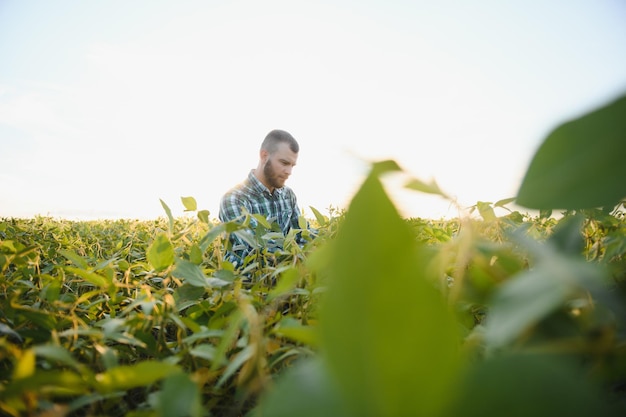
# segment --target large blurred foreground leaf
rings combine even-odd
[[[459,341],[456,325],[440,294],[428,278],[426,264],[411,232],[386,194],[374,170],[352,201],[337,237],[318,257],[317,262],[323,264],[322,273],[329,279],[329,290],[321,308],[322,360],[317,363],[318,369],[311,369],[311,364],[287,376],[291,382],[278,384],[279,395],[275,393],[258,409],[268,416],[280,406],[281,415],[403,416],[434,415],[449,400],[451,385],[459,370]],[[310,406],[309,391],[318,396],[314,406]],[[325,384],[312,389],[301,385],[317,382]],[[289,402],[278,404],[277,397],[289,398]],[[297,375],[312,374],[311,382]],[[327,386],[337,387],[328,391]]]
[[[191,378],[189,374],[182,373],[174,373],[164,380],[162,391],[157,395],[158,403],[157,408],[162,416],[183,416],[198,417],[203,415],[202,411],[201,396],[198,386]]]
[[[339,416],[346,417],[351,416],[346,409],[337,391],[336,383],[329,376],[325,364],[318,360],[308,360],[289,370],[279,379],[275,387],[268,392],[260,406],[256,408],[250,417],[291,417],[295,416],[304,417]]]
[[[329,292],[322,311],[321,324],[325,350],[330,368],[351,408],[359,416],[382,416],[430,415],[448,399],[451,379],[457,370],[459,341],[456,326],[440,294],[434,287],[435,279],[429,279],[425,259],[408,225],[402,219],[386,194],[378,178],[371,174],[353,200],[341,229],[329,252]]]
[[[451,416],[477,417],[492,416],[523,417],[529,416],[538,417],[552,417],[556,416],[583,417],[591,416],[598,417],[619,415],[618,410],[608,405],[599,392],[589,381],[582,372],[578,372],[572,363],[564,361],[562,357],[546,355],[515,354],[491,359],[478,363],[466,374],[458,391],[461,395],[452,404],[446,415]]]
[[[561,305],[578,282],[576,274],[573,283],[549,277],[571,274],[571,269],[560,270],[558,263],[545,271],[541,269],[505,288],[494,304],[493,318],[488,325],[488,340],[495,349],[471,362],[460,351],[460,327],[450,313],[441,293],[435,287],[438,277],[432,276],[425,249],[419,246],[387,196],[374,170],[354,198],[335,239],[317,252],[309,262],[329,284],[320,308],[320,355],[314,360],[302,362],[278,377],[275,385],[268,389],[251,416],[321,416],[363,417],[412,416],[445,417],[470,416],[590,416],[621,415],[614,410],[591,378],[582,372],[579,363],[564,360],[557,355],[511,354],[502,348],[536,320]],[[580,279],[586,283],[589,274],[585,272]]]
[[[522,206],[537,209],[580,209],[615,205],[618,201],[626,196],[626,164],[624,160],[626,153],[626,95],[608,105],[558,127],[547,137],[533,158],[524,178],[517,197],[517,203]]]

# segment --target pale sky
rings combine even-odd
[[[288,184],[297,192],[300,208],[345,207],[366,173],[367,161],[395,159],[410,175],[426,181],[433,179],[463,207],[513,197],[537,147],[552,128],[626,92],[626,2],[622,0],[430,1],[258,1],[36,1],[0,0],[0,217],[49,216],[72,219],[111,218],[154,218],[165,214],[158,200],[163,199],[176,215],[183,215],[182,196],[192,196],[216,218],[221,195],[257,165],[259,144],[270,129],[287,129],[301,143],[298,163]],[[459,213],[442,199],[399,189],[402,178],[391,178],[386,184],[403,215],[429,218],[454,217]]]

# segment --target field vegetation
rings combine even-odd
[[[622,160],[626,152],[626,97],[556,128],[541,145],[515,198],[494,202],[478,202],[455,220],[403,219],[386,193],[383,179],[390,175],[406,175],[394,161],[376,162],[347,209],[322,214],[313,207],[309,224],[318,234],[302,247],[295,242],[297,232],[310,237],[306,224],[283,238],[261,217],[249,243],[256,248],[241,270],[224,260],[229,235],[248,227],[250,215],[242,222],[218,223],[189,196],[180,200],[189,215],[174,219],[167,202],[162,202],[164,217],[150,221],[127,220],[73,221],[43,217],[0,219],[0,414],[11,416],[430,416],[617,416],[626,414],[626,166]],[[407,188],[449,198],[435,183],[408,178]],[[269,254],[266,242],[280,238],[284,249]],[[509,208],[513,202],[536,211],[534,215]]]

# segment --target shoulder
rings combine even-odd
[[[246,178],[244,181],[234,186],[224,193],[222,197],[222,201],[228,200],[232,200],[243,199],[249,198],[253,191],[252,185],[249,178]]]
[[[251,200],[251,196],[243,184],[239,184],[229,190],[225,193],[223,195],[220,202],[221,207],[225,207],[238,206],[244,205],[246,202]]]
[[[236,219],[242,214],[242,207],[249,208],[248,199],[242,191],[240,186],[235,186],[226,192],[221,198],[219,208],[219,219],[225,222]]]
[[[222,199],[231,198],[237,196],[244,195],[245,193],[245,185],[244,183],[240,183],[231,188],[223,194]]]
[[[251,191],[247,180],[238,184],[231,188],[223,194],[220,200],[220,212],[229,213],[232,215],[237,215],[241,208],[241,206],[247,206],[251,198]]]

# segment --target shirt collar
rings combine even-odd
[[[254,169],[253,169],[249,171],[248,180],[254,190],[260,193],[266,193],[270,195],[272,195],[269,190],[254,174]],[[274,191],[278,193],[278,195],[282,194],[284,187],[283,187],[275,189],[276,190]]]

